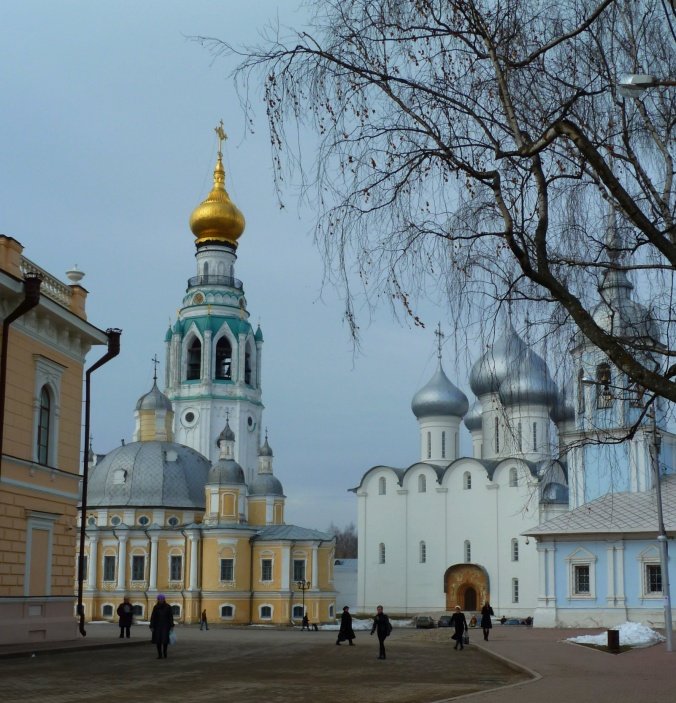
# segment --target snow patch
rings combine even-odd
[[[619,630],[619,642],[620,646],[629,646],[638,648],[651,646],[665,640],[664,636],[647,626],[640,623],[632,622],[626,622],[612,629]],[[602,633],[597,635],[584,635],[576,637],[568,638],[568,641],[581,644],[588,644],[600,646],[604,646],[608,644],[607,634],[607,630]]]

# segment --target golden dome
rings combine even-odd
[[[195,208],[190,218],[190,227],[196,238],[198,244],[210,241],[227,242],[236,248],[238,239],[241,235],[245,226],[244,216],[231,200],[225,188],[225,174],[222,163],[222,155],[219,149],[214,175],[213,187],[205,200]]]

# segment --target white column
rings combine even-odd
[[[312,550],[312,577],[311,581],[313,590],[317,590],[319,588],[318,579],[318,549],[315,545]]]
[[[157,590],[157,560],[158,540],[158,536],[154,535],[151,535],[150,555],[149,578],[149,590]]]
[[[555,555],[556,547],[552,547],[547,550],[548,554],[547,573],[547,584],[548,582],[547,592],[548,598],[551,599],[552,603],[556,605],[556,591],[555,568]]]
[[[282,563],[280,564],[281,572],[281,590],[289,590],[291,580],[290,575],[291,564],[290,555],[290,547],[284,546],[281,550],[281,557]]]
[[[191,551],[190,549],[190,579],[188,588],[192,591],[197,590],[198,560],[198,543],[197,536],[191,533],[190,538]]]
[[[205,330],[204,335],[204,343],[202,351],[202,369],[201,378],[202,382],[210,382],[211,378],[212,354],[212,334],[211,330]]]
[[[95,589],[96,585],[97,563],[97,537],[90,537],[89,540],[88,571],[87,578],[87,589]]]
[[[125,535],[118,535],[119,546],[118,549],[118,569],[117,590],[124,590],[126,583],[126,544],[128,535],[124,534]]]

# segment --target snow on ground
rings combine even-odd
[[[373,618],[363,619],[352,618],[352,624],[353,630],[370,630],[373,625]],[[413,623],[412,619],[397,620],[391,619],[390,621],[393,627],[396,628],[411,627]],[[340,623],[335,624],[324,624],[319,626],[320,630],[340,630]]]
[[[612,629],[619,629],[619,646],[646,647],[651,646],[666,639],[663,636],[649,627],[640,623],[632,622],[626,622]],[[607,630],[597,635],[584,635],[567,639],[568,641],[576,643],[604,646],[608,644]]]

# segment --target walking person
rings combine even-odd
[[[386,660],[386,653],[384,644],[385,640],[392,632],[392,626],[388,616],[383,611],[382,605],[378,605],[376,615],[374,616],[372,629],[370,634],[373,635],[376,631],[379,642],[380,649],[378,659]]]
[[[151,615],[150,626],[152,633],[152,642],[157,645],[158,659],[167,658],[167,647],[169,643],[170,632],[174,629],[174,621],[171,606],[167,603],[164,594],[159,594]]]
[[[492,627],[492,623],[491,616],[494,616],[494,612],[488,601],[486,601],[481,611],[481,622],[480,624],[483,631],[484,640],[488,642],[490,630]]]
[[[202,631],[204,627],[208,632],[209,629],[207,617],[207,613],[206,609],[204,609],[201,614],[200,623],[200,631]]]
[[[456,630],[452,638],[456,641],[455,648],[456,650],[460,649],[460,650],[464,649],[464,645],[463,640],[464,634],[468,631],[468,627],[465,615],[462,611],[459,605],[455,605],[455,611],[451,618],[451,625]]]
[[[310,627],[309,618],[306,612],[303,616],[302,620],[302,624],[301,631],[305,630],[310,631]]]
[[[349,611],[349,606],[344,606],[342,615],[341,616],[341,622],[336,644],[336,645],[340,645],[342,641],[349,640],[349,646],[354,646],[353,641],[355,638],[355,634],[352,627],[352,617]]]
[[[128,597],[124,597],[123,603],[118,606],[117,610],[117,614],[119,617],[120,638],[123,638],[126,633],[126,638],[130,638],[130,630],[133,620],[133,608]]]

